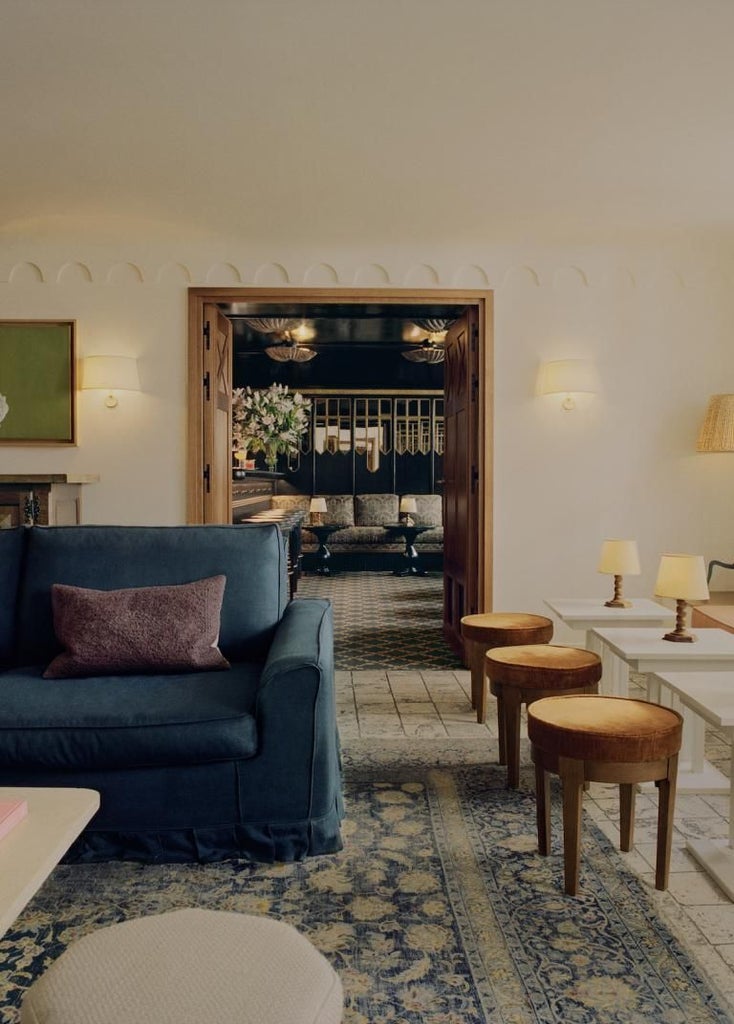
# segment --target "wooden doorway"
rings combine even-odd
[[[446,439],[453,460],[450,481],[452,508],[447,514],[448,543],[451,559],[451,588],[445,600],[444,626],[448,641],[460,651],[459,615],[492,608],[492,546],[493,294],[489,291],[450,289],[359,289],[235,288],[189,288],[188,429],[187,475],[187,522],[194,523],[225,521],[224,501],[212,501],[211,494],[224,494],[230,483],[218,480],[224,471],[224,458],[207,459],[207,438],[221,435],[213,425],[214,414],[223,423],[225,401],[219,388],[215,406],[210,382],[207,394],[207,369],[211,373],[211,349],[206,350],[205,325],[208,307],[240,303],[354,304],[377,303],[386,305],[453,306],[466,314],[454,330],[450,344],[453,350],[447,370],[446,399],[452,411]],[[208,310],[209,323],[214,315]]]

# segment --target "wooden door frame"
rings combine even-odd
[[[396,304],[473,306],[477,308],[479,331],[478,420],[479,424],[478,451],[479,496],[477,549],[478,557],[478,589],[479,611],[492,610],[493,488],[493,292],[489,290],[464,289],[365,288],[245,287],[193,287],[188,289],[188,402],[186,511],[187,523],[203,522],[203,480],[202,328],[205,303],[243,302],[321,304]]]

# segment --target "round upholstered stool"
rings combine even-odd
[[[545,616],[519,612],[493,612],[468,615],[461,618],[461,630],[471,671],[472,707],[476,709],[477,721],[483,724],[486,720],[487,696],[484,656],[487,651],[493,648],[520,645],[547,643],[553,636],[553,621]]]
[[[584,649],[546,644],[539,644],[499,648],[488,651],[484,659],[491,692],[497,699],[499,742],[499,763],[507,765],[507,788],[517,788],[519,784],[520,740],[520,713],[522,704],[530,705],[534,701],[560,693],[571,694],[583,694],[596,693],[602,673],[601,660],[598,655]]]
[[[100,929],[73,943],[28,990],[22,1003],[21,1024],[181,1024],[337,1024],[342,1020],[343,998],[340,980],[325,958],[293,927],[269,918],[200,909],[185,909],[132,920]]]
[[[528,709],[528,731],[531,742],[531,755],[536,767],[537,820],[539,852],[545,856],[550,852],[551,834],[548,772],[558,774],[562,780],[565,888],[566,894],[575,895],[578,888],[582,794],[585,784],[590,781],[619,784],[621,849],[628,852],[633,847],[635,786],[640,782],[654,781],[659,791],[655,886],[660,890],[667,888],[670,863],[678,757],[681,744],[683,720],[678,712],[648,702],[629,698],[587,695],[552,697],[538,701]]]

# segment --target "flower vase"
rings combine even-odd
[[[277,449],[267,447],[265,450],[265,458],[267,470],[275,473],[277,465]]]

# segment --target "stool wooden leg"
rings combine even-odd
[[[564,860],[565,892],[569,895],[576,895],[579,881],[582,804],[584,774],[584,762],[574,759],[559,757],[559,774],[562,783],[563,799]]]
[[[487,649],[483,646],[479,648],[480,654],[478,660],[478,683],[476,703],[475,705],[476,709],[477,722],[480,724],[486,724],[488,689],[488,682],[485,669],[485,654]]]
[[[506,715],[504,693],[503,689],[498,687],[495,694],[496,700],[498,727],[498,765],[507,765]]]
[[[521,695],[517,687],[503,687],[504,709],[504,723],[507,771],[507,787],[516,790],[519,786],[520,739],[520,721]]]
[[[468,652],[471,677],[471,705],[473,709],[477,707],[479,683],[479,671],[481,671],[478,664],[478,652],[479,646],[475,641],[465,640],[465,645]]]
[[[675,801],[677,783],[678,753],[668,759],[668,769],[666,778],[655,783],[659,792],[655,887],[659,890],[664,890],[668,887],[672,842]]]
[[[550,854],[551,844],[550,784],[549,775],[542,766],[536,760],[535,769],[536,791],[536,808],[538,843],[538,848],[541,855],[546,856]]]
[[[628,783],[619,784],[620,798],[620,849],[625,852],[631,851],[634,843],[635,789],[635,785]]]

